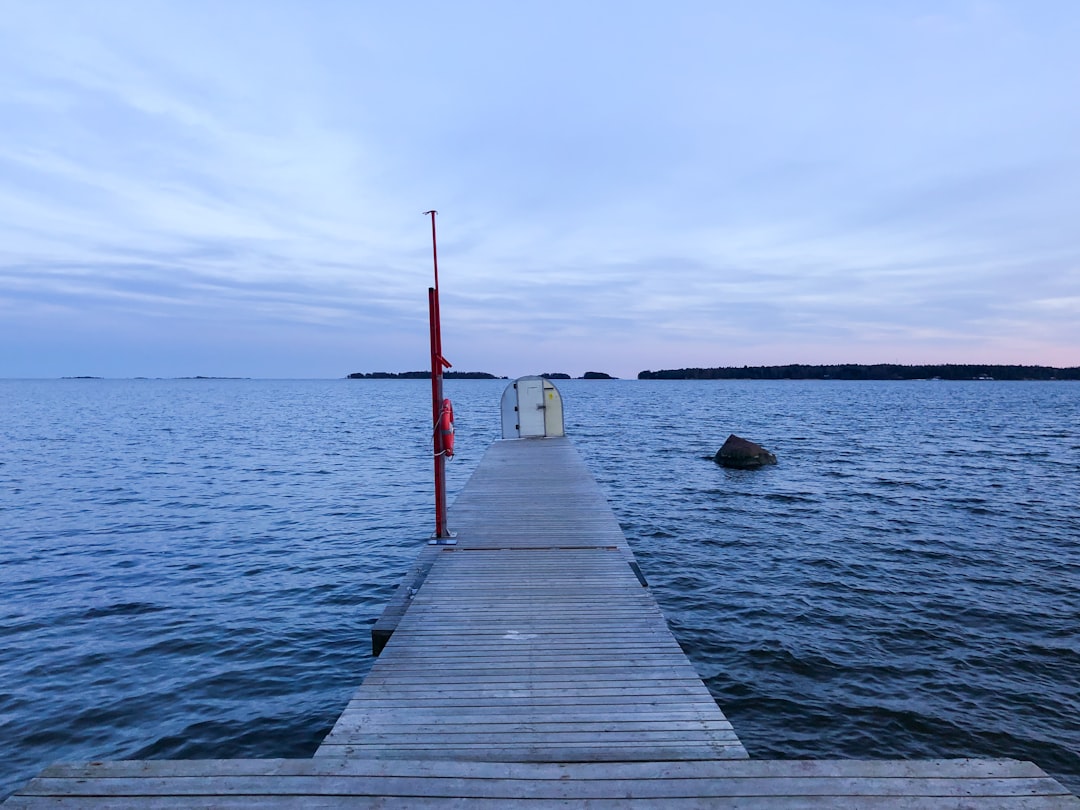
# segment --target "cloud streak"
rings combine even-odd
[[[763,8],[722,3],[512,6],[425,4],[407,9],[350,3],[103,2],[92,7],[47,1],[5,5],[0,32],[0,335],[11,348],[0,363],[3,377],[65,374],[339,376],[354,370],[402,370],[424,366],[430,254],[423,209],[439,207],[446,349],[456,366],[505,373],[605,370],[627,377],[646,367],[803,362],[1010,362],[1080,365],[1080,249],[1074,229],[1080,202],[1080,112],[1072,102],[1080,60],[1070,36],[1080,17],[1072,3],[962,2],[880,8],[782,2]]]

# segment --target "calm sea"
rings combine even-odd
[[[753,757],[1011,757],[1033,760],[1076,792],[1080,778],[1080,383],[926,382],[570,382],[562,383],[568,431],[603,487],[676,634]],[[431,529],[429,386],[421,381],[8,380],[0,389],[0,798],[53,761],[128,758],[306,757],[310,756],[372,664],[368,630]],[[455,401],[458,456],[450,466],[452,498],[497,433],[501,381],[449,381],[446,388]],[[778,454],[779,465],[753,472],[723,470],[709,459],[731,431],[759,442]]]

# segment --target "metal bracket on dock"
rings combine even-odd
[[[428,541],[428,545],[457,545],[457,532],[448,532],[448,536],[440,536],[436,533],[433,533]]]

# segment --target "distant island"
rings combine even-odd
[[[588,371],[583,376],[577,379],[592,380],[613,380],[617,378],[602,372]],[[570,374],[562,373],[551,373],[550,372],[539,375],[543,378],[551,380],[568,380],[573,379]]]
[[[357,372],[347,375],[347,379],[430,379],[431,371],[411,371],[398,373],[388,372],[373,372],[367,373]],[[509,379],[504,376],[500,377],[486,372],[462,372],[448,371],[443,374],[445,379]],[[613,380],[617,378],[602,372],[589,371],[577,379],[594,380]],[[573,379],[569,374],[548,372],[538,376],[552,380],[568,380]]]
[[[689,368],[639,372],[638,380],[674,380],[731,379],[783,380],[990,380],[1080,380],[1080,367],[1058,368],[1041,366],[949,364],[939,365],[860,364],[820,365],[793,364],[781,366],[756,366],[705,368]]]
[[[358,372],[347,375],[347,379],[431,379],[431,371],[411,371],[398,373],[386,372],[376,372],[366,373]],[[462,372],[448,371],[443,374],[445,379],[507,379],[485,372]]]

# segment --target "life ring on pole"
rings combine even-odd
[[[447,457],[452,457],[454,454],[454,435],[453,412],[451,401],[449,398],[443,400],[439,424],[442,452]]]

